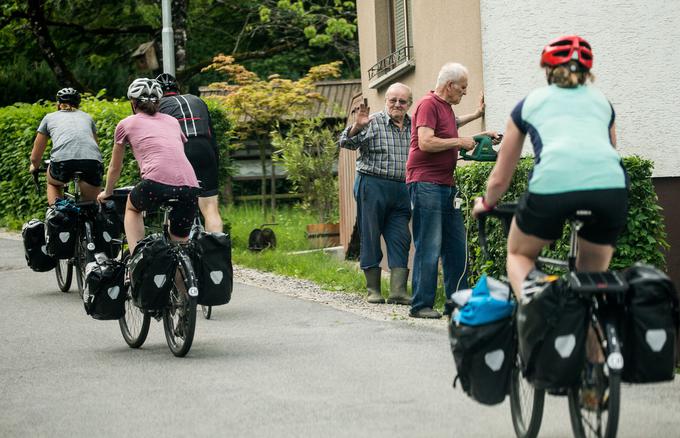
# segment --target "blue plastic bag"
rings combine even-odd
[[[473,288],[470,296],[466,303],[462,306],[455,317],[456,321],[462,324],[473,326],[491,323],[507,317],[511,315],[515,304],[514,300],[509,300],[509,288],[503,283],[494,279],[488,279],[486,274],[483,274],[477,283]]]

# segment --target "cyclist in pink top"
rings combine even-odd
[[[199,185],[193,169],[184,152],[185,137],[178,122],[174,117],[158,112],[162,90],[159,83],[152,79],[138,78],[129,85],[127,95],[130,100],[134,114],[119,122],[115,131],[115,141],[109,166],[105,190],[99,194],[98,200],[103,201],[111,195],[121,173],[126,144],[130,145],[134,156],[138,163],[142,179],[129,194],[126,208],[124,226],[131,254],[138,241],[144,237],[143,211],[157,208],[169,199],[178,199],[180,204],[173,208],[170,214],[170,235],[173,240],[187,240],[196,211]]]

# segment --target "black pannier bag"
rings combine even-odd
[[[139,241],[129,261],[131,295],[136,306],[146,310],[161,310],[168,304],[169,292],[172,286],[176,269],[176,264],[169,245],[162,238],[159,234],[152,234]]]
[[[505,318],[488,324],[474,326],[456,323],[452,318],[449,326],[451,347],[457,370],[457,375],[454,381],[454,388],[458,379],[463,389],[470,397],[483,404],[492,405],[501,403],[509,392],[512,366],[516,354],[514,332],[512,318]]]
[[[33,219],[22,225],[22,235],[25,253],[25,257],[28,265],[33,271],[40,272],[45,272],[54,268],[56,263],[54,258],[48,255],[47,250],[45,236],[45,226],[43,222],[37,219]]]
[[[46,234],[47,252],[56,259],[68,259],[74,256],[77,234],[78,212],[78,208],[69,200],[58,199],[53,206],[48,208],[45,221],[47,231]]]
[[[120,243],[116,243],[120,238],[122,230],[122,224],[118,216],[115,205],[113,201],[107,201],[101,205],[100,211],[96,214],[94,222],[94,241],[97,253],[102,252],[106,254],[108,258],[115,258],[120,250]]]
[[[219,233],[204,233],[200,234],[193,243],[193,251],[192,264],[197,277],[199,293],[197,300],[197,304],[214,306],[229,303],[233,287],[233,270],[231,256],[231,240],[229,234]]]
[[[125,312],[125,304],[126,292],[124,284],[124,278],[125,268],[124,264],[116,260],[106,259],[100,263],[92,262],[87,265],[85,285],[83,296],[84,306],[87,314],[91,316],[95,319],[104,320],[113,320],[121,318]]]
[[[537,271],[532,271],[525,282],[532,281],[531,287],[526,287],[518,308],[517,322],[519,355],[524,376],[538,389],[561,390],[574,386],[579,383],[585,359],[585,344],[588,324],[589,304],[569,290],[567,280],[553,275],[547,275]]]
[[[667,275],[653,266],[638,263],[624,272],[629,285],[626,301],[625,323],[623,329],[623,346],[624,364],[622,379],[630,383],[647,383],[674,380],[677,353],[678,313],[678,297],[675,287]]]

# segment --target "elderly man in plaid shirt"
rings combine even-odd
[[[380,240],[381,234],[386,242],[388,264],[390,271],[390,288],[387,303],[409,305],[411,301],[406,289],[409,271],[407,266],[411,237],[408,225],[411,216],[409,195],[405,182],[405,169],[410,143],[411,121],[407,113],[412,102],[411,89],[402,83],[395,83],[388,88],[385,95],[385,109],[369,116],[370,110],[365,100],[356,111],[355,122],[341,133],[339,143],[342,148],[361,151],[357,161],[357,175],[354,190],[357,206],[360,237],[360,265],[366,277],[369,303],[385,303],[381,290],[381,272],[380,263],[383,257]]]

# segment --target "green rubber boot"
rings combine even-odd
[[[381,294],[381,271],[382,271],[380,267],[365,269],[364,272],[366,279],[368,293],[367,298],[368,303],[380,304],[385,302]]]
[[[393,268],[390,273],[390,292],[386,302],[390,304],[411,305],[411,299],[408,295],[407,290],[407,282],[409,271],[407,268]]]

